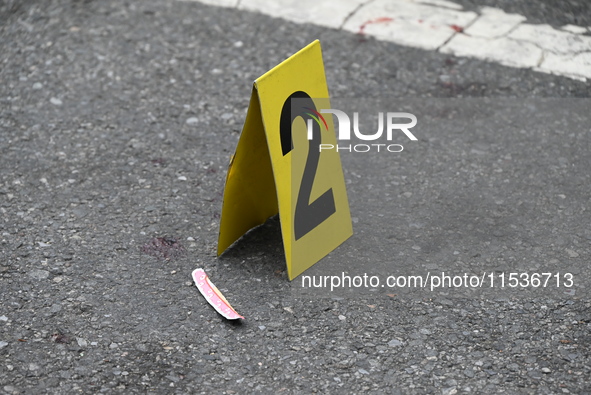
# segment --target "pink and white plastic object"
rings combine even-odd
[[[203,269],[198,268],[192,272],[192,277],[198,289],[210,305],[212,305],[217,312],[227,319],[231,320],[240,319],[244,319],[244,317],[237,313],[231,306],[223,295],[214,284],[210,281],[208,276]]]

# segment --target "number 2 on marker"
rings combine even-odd
[[[311,193],[320,157],[320,152],[318,148],[321,142],[321,130],[319,122],[316,118],[315,122],[311,122],[312,128],[312,137],[309,141],[309,149],[298,193],[294,217],[294,232],[295,240],[299,239],[315,228],[336,212],[335,201],[332,188],[330,188],[315,200],[310,202]],[[295,119],[301,117],[306,121],[315,117],[310,112],[317,113],[315,103],[308,94],[302,91],[298,91],[293,93],[288,97],[283,106],[280,121],[280,137],[283,157],[293,149],[292,126]]]

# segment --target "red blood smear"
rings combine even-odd
[[[372,23],[384,23],[393,21],[393,18],[387,17],[381,17],[376,19],[370,22]]]
[[[358,34],[359,34],[363,35],[365,27],[370,24],[381,23],[386,23],[391,22],[395,19],[388,17],[382,17],[371,20],[369,20],[363,23],[359,28]]]
[[[169,259],[173,258],[177,258],[185,254],[185,249],[176,239],[167,237],[155,237],[141,247],[141,251],[149,255],[159,258]]]
[[[464,29],[463,28],[463,27],[453,24],[449,26],[455,31],[459,33],[462,33]]]

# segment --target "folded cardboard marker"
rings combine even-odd
[[[270,217],[279,214],[288,275],[291,281],[332,251],[352,235],[353,231],[340,157],[337,150],[320,150],[320,144],[337,146],[332,116],[321,116],[321,109],[331,109],[323,64],[320,42],[316,40],[256,80],[254,84],[246,118],[236,151],[230,162],[225,186],[218,243],[218,256],[250,229],[262,224]]]

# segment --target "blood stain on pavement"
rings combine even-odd
[[[185,249],[180,243],[177,239],[172,238],[164,236],[166,237],[157,237],[153,238],[142,246],[140,249],[143,253],[159,258],[167,260],[177,258],[185,254]]]

